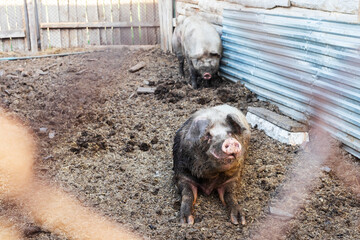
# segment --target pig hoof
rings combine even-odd
[[[245,218],[241,212],[241,209],[240,211],[238,206],[237,208],[232,209],[230,215],[230,220],[234,225],[238,225],[239,223],[238,218],[239,220],[238,216],[239,218],[240,216],[241,224],[244,225],[246,224],[246,222]]]
[[[246,225],[246,221],[244,216],[241,216],[241,223],[242,225]]]
[[[186,217],[181,218],[180,223],[182,224],[186,224],[186,223],[190,225],[193,225],[194,223],[194,217],[195,216],[191,215],[187,217],[187,221],[186,218]]]
[[[234,225],[238,225],[238,222],[237,217],[231,216],[231,221]]]
[[[193,225],[194,223],[194,218],[191,214],[188,218],[188,223],[189,225]]]
[[[193,83],[191,84],[193,89],[197,89],[198,87],[196,83]]]

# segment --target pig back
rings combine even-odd
[[[221,40],[219,35],[214,26],[197,16],[192,16],[185,19],[182,24],[181,29],[181,40],[184,54],[191,58],[198,58],[208,54],[216,54],[221,55],[222,51]]]

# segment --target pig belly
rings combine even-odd
[[[201,189],[206,195],[210,195],[214,189],[216,189],[219,191],[217,192],[222,191],[225,189],[226,185],[235,181],[236,181],[237,178],[235,177],[233,178],[231,178],[223,182],[219,182],[219,178],[216,178],[210,181],[203,183],[199,183],[192,180],[187,179],[187,182],[192,186],[194,186]]]

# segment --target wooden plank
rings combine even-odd
[[[157,6],[158,8],[158,4],[157,0],[150,0],[152,1],[148,3],[147,15],[148,13],[148,21],[151,21],[157,23],[159,26],[159,17],[158,19],[159,12]],[[148,30],[148,44],[153,45],[158,44],[156,35],[156,29],[160,27],[149,27]]]
[[[6,7],[5,3],[2,3],[0,6],[0,31],[9,31],[9,29],[7,23],[7,18]]]
[[[198,5],[194,4],[187,3],[181,2],[177,2],[176,5],[176,9],[177,15],[181,15],[188,16],[197,14],[200,10],[200,7]]]
[[[14,2],[13,9],[14,13],[16,17],[15,18],[14,25],[15,23],[14,29],[19,30],[25,29],[24,20],[25,15],[24,14],[25,0],[17,0]],[[20,39],[15,39],[14,42],[14,50],[19,51],[25,51],[26,47],[26,39],[24,38]]]
[[[153,0],[149,0],[151,1],[147,1],[147,21],[155,22],[158,24],[159,24],[158,17],[159,11],[158,13],[157,4],[158,6],[157,1]],[[147,44],[152,45],[154,45],[158,43],[156,39],[156,28],[160,28],[158,27],[151,27],[147,28]]]
[[[3,46],[3,51],[6,52],[11,52],[12,50],[11,44],[11,40],[9,39],[3,39],[3,44],[2,42]]]
[[[137,27],[133,27],[133,36],[134,36],[133,40],[133,44],[136,45],[140,45],[141,43],[140,44],[141,29],[140,29]]]
[[[126,22],[130,23],[130,4],[132,4],[132,0],[122,0],[120,1],[121,7],[120,11],[121,10],[120,14],[121,18],[121,22]],[[121,29],[121,44],[127,45],[131,45],[132,43],[132,39],[131,28],[129,27],[125,27]]]
[[[156,39],[158,40],[156,40],[158,44],[161,44],[161,39],[160,28],[156,28]]]
[[[54,22],[58,23],[60,20],[59,12],[59,8],[58,1],[56,0],[47,0],[46,3],[47,22]],[[54,47],[61,48],[62,46],[61,38],[61,34],[59,29],[50,29],[50,47]]]
[[[153,11],[154,21],[157,23],[159,23],[159,13],[158,0],[153,0],[153,9],[154,7]],[[153,28],[154,30],[154,40],[153,44],[160,44],[160,37],[159,39],[160,32],[159,34],[160,30],[160,27]]]
[[[115,28],[128,27],[132,26],[137,27],[141,26],[142,27],[159,27],[160,25],[159,23],[155,22],[140,22],[136,23],[126,22],[61,22],[57,23],[42,23],[40,24],[40,28],[45,29],[49,28],[50,29],[64,29],[69,28],[67,29],[86,28],[111,28],[111,27]]]
[[[105,21],[106,22],[112,23],[113,21],[112,11],[111,0],[102,0],[103,2],[103,6]],[[104,30],[106,37],[106,45],[112,45],[113,43],[113,27],[106,27]]]
[[[155,0],[152,0],[152,2],[147,4],[146,14],[147,18],[147,22],[152,21],[152,22],[156,22],[156,20],[158,12],[156,8],[156,4]],[[147,28],[147,44],[153,45],[157,43],[156,40],[156,28],[152,27],[151,28]]]
[[[16,4],[16,1],[15,2],[9,3],[11,2],[8,2],[6,8],[7,20],[8,30],[15,30],[17,29],[16,22],[16,17],[15,13],[14,4]],[[10,38],[10,51],[16,51],[14,50],[18,48],[17,43],[14,39]]]
[[[195,4],[197,5],[199,2],[199,0],[177,0],[177,2],[181,2]]]
[[[140,16],[140,5],[139,7],[140,3],[139,0],[134,0],[131,8],[132,20],[133,30],[133,34],[134,38],[133,39],[133,44],[138,45],[140,45],[141,27],[136,26],[136,27],[133,25],[137,24],[137,25],[139,24],[141,19]]]
[[[99,12],[98,5],[98,3],[99,5],[101,0],[87,0],[87,21],[85,22],[98,22],[99,20]],[[89,36],[90,44],[93,45],[100,45],[101,41],[100,40],[100,33],[99,29],[89,29]]]
[[[109,23],[113,22],[111,11],[111,5],[110,7],[111,1],[109,0],[101,0],[101,9],[99,9],[99,19],[101,22],[105,22]],[[111,45],[112,43],[112,31],[113,27],[105,27],[102,29],[100,29],[101,41],[102,39],[101,44],[104,45]]]
[[[158,22],[160,26],[160,21],[159,10],[159,5],[158,0],[157,0],[156,9],[156,22]],[[160,27],[156,28],[156,34],[157,44],[160,44],[161,43],[160,34]]]
[[[160,43],[157,40],[157,35],[156,30],[159,28],[148,28],[148,41],[147,45],[154,45]]]
[[[25,51],[25,38],[19,38],[15,39],[12,39],[13,49],[13,51],[21,51],[21,52]]]
[[[143,61],[140,62],[130,68],[128,71],[132,73],[136,72],[140,70],[146,66],[146,63]]]
[[[99,22],[106,22],[105,8],[104,4],[105,6],[104,0],[100,0],[99,2],[98,0],[98,10],[97,8],[98,14],[98,18]],[[107,40],[106,31],[106,26],[103,28],[99,29],[100,35],[100,44],[102,45],[106,45]]]
[[[7,31],[0,31],[0,39],[19,38],[25,38],[26,34],[25,36],[25,30],[9,30]]]
[[[69,17],[68,22],[77,22],[77,9],[76,0],[69,0],[68,5],[69,3]],[[77,47],[79,46],[78,37],[78,30],[77,30],[73,29],[69,29],[69,46],[72,47]],[[79,30],[79,31],[83,31],[81,30]]]
[[[144,0],[142,0],[140,3],[140,22],[146,22],[150,21],[150,19],[148,15],[148,8],[152,7],[148,3],[148,1]],[[148,44],[148,36],[149,28],[140,28],[141,32],[140,44],[143,45],[144,45]]]
[[[155,93],[156,88],[146,87],[138,87],[137,92],[139,94],[147,94],[147,93],[151,94]]]
[[[46,7],[44,4],[44,0],[37,0],[38,15],[39,23],[40,24],[44,22],[46,22]],[[41,48],[42,50],[46,49],[49,45],[49,37],[50,37],[48,29],[40,29],[40,36]]]
[[[113,21],[116,22],[120,22],[120,0],[112,0],[112,11]],[[114,45],[120,45],[121,43],[121,41],[120,28],[113,28],[113,37]]]
[[[26,50],[30,51],[31,49],[30,31],[29,28],[29,18],[27,6],[27,0],[24,0],[23,15],[23,25],[25,26],[26,36],[25,35]]]
[[[0,7],[0,31],[8,31],[10,30],[7,23],[7,18],[8,16],[6,12],[7,3],[3,3]],[[2,42],[2,50],[6,52],[11,51],[11,44],[9,39],[3,39]]]
[[[16,7],[16,14],[18,14],[17,22],[19,27],[19,29],[26,29],[25,18],[25,9],[26,7],[25,0],[21,0],[21,4],[20,2]],[[28,51],[29,49],[27,38],[26,37],[22,39],[17,39],[19,48],[18,51]]]
[[[140,5],[140,22],[147,22],[149,20],[147,14],[148,5],[147,1],[141,0]],[[141,35],[140,44],[142,45],[146,45],[148,41],[148,28],[141,28]]]
[[[159,5],[160,29],[161,47],[163,51],[167,51],[172,52],[171,40],[172,36],[173,27],[172,26],[172,15],[173,13],[172,0],[159,0]]]
[[[62,22],[68,22],[69,20],[69,8],[68,1],[59,1],[59,21]],[[70,41],[69,30],[67,29],[62,29],[60,30],[61,38],[61,44],[62,48],[69,48],[70,46]]]
[[[82,22],[86,22],[87,20],[86,1],[87,0],[77,0],[77,7],[76,5],[77,11],[76,10],[77,16],[77,21]],[[79,47],[83,47],[89,44],[88,39],[88,29],[84,28],[86,29],[82,29],[78,30],[78,45]]]
[[[140,3],[142,2],[139,0],[138,0],[136,2],[136,14],[135,19],[136,17],[137,21],[136,23],[140,24],[141,22],[145,20],[145,16],[141,14],[143,13],[143,9],[144,5]],[[141,28],[141,26],[137,26],[139,27],[135,27],[135,34],[136,32],[138,36],[137,41],[135,41],[136,46],[137,45],[141,45],[144,35],[144,28]]]
[[[8,2],[6,7],[7,19],[8,30],[16,30],[16,16],[14,12],[15,12],[13,6],[14,8],[14,3],[12,3]],[[15,39],[10,38],[11,51],[13,51],[17,48],[16,43],[18,43],[13,40]],[[16,2],[16,0],[15,0],[15,4]]]

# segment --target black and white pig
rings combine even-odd
[[[199,75],[205,80],[205,84],[208,85],[208,81],[218,72],[222,49],[221,40],[219,35],[214,26],[197,16],[191,16],[184,19],[175,29],[172,39],[172,43],[173,49],[179,61],[179,67],[180,73],[184,78],[184,60],[186,59],[189,66],[191,82],[193,88],[196,89],[198,85],[197,79]]]
[[[176,133],[174,138],[173,153],[173,160],[175,176],[175,181],[182,198],[180,212],[180,222],[194,224],[194,218],[192,214],[193,206],[197,200],[198,189],[202,190],[205,194],[209,195],[213,190],[217,190],[221,201],[225,206],[227,205],[230,211],[230,219],[232,223],[238,224],[238,219],[241,219],[241,223],[245,225],[245,218],[241,213],[241,209],[236,200],[233,193],[241,177],[250,138],[250,128],[243,113],[237,109],[228,105],[220,105],[215,107],[199,110],[192,115],[182,126]]]

